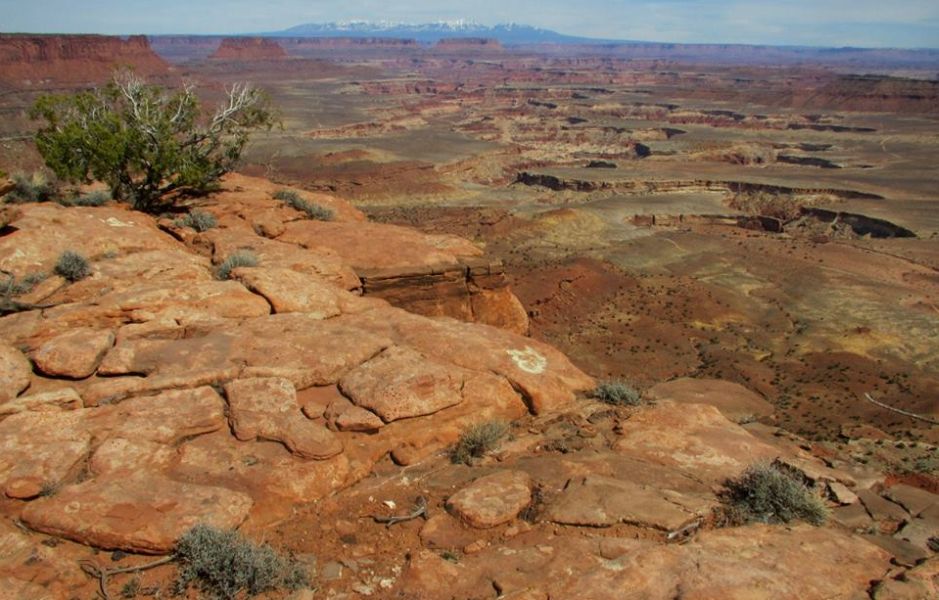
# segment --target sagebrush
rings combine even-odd
[[[289,206],[304,213],[309,218],[314,220],[329,221],[333,220],[335,216],[333,210],[308,201],[304,199],[295,191],[283,189],[278,191],[273,194],[274,198],[280,200]]]
[[[479,458],[495,449],[508,432],[508,424],[502,421],[494,420],[475,424],[469,427],[461,436],[457,443],[450,451],[450,458],[453,463],[470,464],[475,458]]]
[[[198,232],[204,232],[216,227],[218,224],[216,217],[210,213],[202,211],[194,210],[175,221],[176,225],[190,228]]]
[[[87,258],[75,251],[67,250],[61,254],[54,268],[54,272],[70,282],[75,282],[85,278],[91,274],[91,266]]]
[[[12,176],[13,189],[4,196],[6,201],[15,203],[46,202],[55,199],[58,193],[58,187],[55,181],[45,173],[38,171],[30,174],[16,173]]]
[[[239,250],[226,258],[216,269],[216,277],[221,280],[226,280],[230,278],[232,270],[239,267],[255,267],[260,263],[255,253],[249,250]]]
[[[266,592],[282,589],[294,590],[310,585],[307,574],[298,562],[277,552],[268,545],[255,544],[234,531],[222,530],[206,525],[198,525],[182,536],[177,545],[175,553],[179,566],[176,588],[177,594],[184,594],[193,584],[204,594],[210,597],[223,600],[233,600],[244,595],[250,597]]]
[[[800,480],[798,476],[786,467],[777,463],[759,463],[750,466],[739,478],[725,482],[726,491],[723,495],[723,499],[733,510],[745,520],[769,523],[786,523],[798,519],[816,525],[821,525],[826,521],[829,511],[823,499]]]
[[[609,381],[601,382],[592,393],[593,397],[603,402],[614,405],[623,406],[636,406],[641,404],[641,395],[637,390],[627,383],[621,380],[611,380]]]

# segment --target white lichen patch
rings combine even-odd
[[[511,349],[506,351],[519,369],[528,373],[535,374],[540,374],[544,372],[547,366],[547,358],[542,355],[530,346],[526,346],[524,350],[519,350]]]

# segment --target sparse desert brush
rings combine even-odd
[[[7,277],[6,281],[0,283],[0,296],[5,297],[17,296],[28,293],[34,289],[37,285],[48,278],[48,274],[44,272],[35,272],[18,279],[12,274],[8,273],[4,273]]]
[[[229,256],[221,263],[217,266],[215,274],[217,279],[221,280],[225,280],[229,279],[232,270],[239,267],[254,267],[258,265],[259,261],[256,254],[249,250],[239,250]]]
[[[195,210],[176,220],[175,224],[182,227],[187,227],[201,233],[216,227],[218,224],[216,217],[210,213],[202,211]]]
[[[222,530],[205,525],[197,525],[183,536],[178,542],[175,553],[179,565],[176,592],[182,596],[193,584],[209,597],[224,600],[232,600],[243,595],[250,597],[266,592],[282,589],[295,590],[309,585],[308,577],[297,561],[279,554],[271,546],[253,543],[234,531]]]
[[[826,521],[829,511],[822,498],[800,480],[797,476],[784,466],[774,463],[758,463],[750,466],[739,478],[725,482],[726,492],[722,495],[732,513],[739,515],[739,520],[769,523],[787,523],[798,518],[814,525],[821,525]]]
[[[65,279],[71,282],[75,282],[85,278],[91,274],[91,267],[89,262],[82,254],[69,250],[61,254],[54,268],[55,273],[61,276]]]
[[[301,197],[298,193],[292,190],[283,189],[276,191],[273,195],[274,198],[280,200],[289,206],[306,214],[312,220],[332,221],[335,215],[331,209],[309,202]]]
[[[111,196],[108,192],[101,190],[81,194],[70,198],[64,198],[58,202],[64,206],[97,207],[102,206],[111,200]]]
[[[469,427],[461,436],[457,443],[450,451],[450,458],[453,463],[470,464],[474,458],[479,458],[496,448],[508,431],[508,424],[503,421],[493,420],[475,424]]]
[[[620,406],[638,406],[641,402],[641,395],[637,390],[624,381],[620,380],[611,380],[602,382],[592,391],[591,396],[605,403]]]
[[[58,187],[53,179],[43,172],[38,171],[31,174],[19,173],[14,174],[12,178],[14,188],[4,196],[7,202],[21,203],[38,202],[46,202],[54,199],[58,192]]]

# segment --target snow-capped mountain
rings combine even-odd
[[[516,23],[509,23],[490,26],[463,20],[426,23],[406,23],[383,21],[352,21],[302,24],[285,30],[266,34],[273,36],[296,37],[386,37],[415,39],[419,41],[432,43],[444,38],[463,37],[479,37],[496,39],[505,44],[552,43],[580,43],[602,41],[565,35],[549,30]]]

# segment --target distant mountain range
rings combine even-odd
[[[461,20],[418,24],[380,21],[378,22],[356,21],[302,24],[285,30],[262,34],[274,37],[383,37],[415,39],[420,42],[433,43],[445,38],[465,37],[498,39],[503,44],[563,43],[595,43],[612,41],[564,35],[555,31],[519,24],[511,23],[489,26]]]

